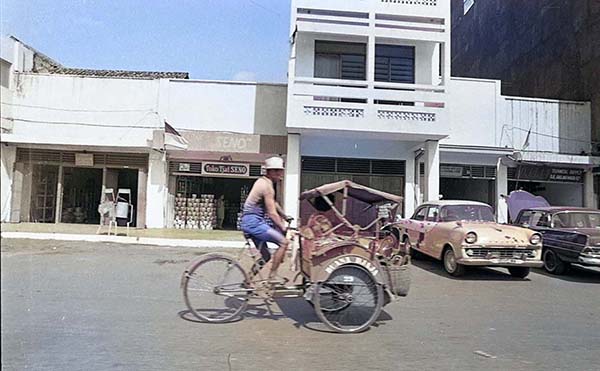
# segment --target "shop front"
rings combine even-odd
[[[219,229],[234,230],[239,229],[239,223],[242,207],[254,182],[262,173],[262,162],[271,155],[252,154],[216,155],[212,153],[187,153],[171,155],[169,162],[169,193],[167,217],[167,226],[171,228],[184,229],[199,229],[206,230]],[[281,185],[276,185],[276,192],[279,196]],[[244,158],[247,162],[238,161],[233,158]]]
[[[68,151],[49,149],[18,147],[16,156],[12,205],[17,212],[13,213],[13,221],[20,221],[46,223],[57,223],[96,224],[101,220],[97,209],[107,189],[112,189],[115,194],[120,190],[128,190],[130,196],[128,200],[133,206],[133,211],[130,216],[133,220],[133,225],[143,226],[145,218],[145,201],[138,190],[145,186],[148,163],[148,154],[89,151]]]
[[[508,168],[508,191],[517,190],[521,189],[536,195],[544,197],[551,205],[558,206],[570,206],[579,207],[584,206],[584,179],[585,169],[560,165],[527,164]]]
[[[490,205],[495,208],[496,206],[496,192],[495,188],[496,174],[496,166],[472,165],[442,163],[440,166],[440,193],[445,200],[469,200],[483,202]]]

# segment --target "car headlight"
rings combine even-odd
[[[587,246],[581,251],[582,256],[583,255],[593,255],[593,249],[591,247]]]
[[[474,232],[468,232],[465,236],[465,242],[472,244],[476,242],[477,240],[477,234]]]
[[[542,241],[542,239],[541,235],[536,233],[531,236],[529,240],[531,244],[536,245],[540,244]]]

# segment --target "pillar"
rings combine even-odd
[[[146,226],[149,228],[161,228],[165,227],[165,212],[166,200],[167,178],[167,163],[165,153],[154,150],[149,153],[149,166],[146,191]]]
[[[425,168],[424,191],[424,201],[435,201],[439,200],[439,180],[440,176],[439,169],[439,142],[431,140],[432,141],[426,141],[424,147],[425,151],[424,158]]]
[[[300,143],[301,139],[300,134],[288,134],[287,156],[286,158],[287,162],[285,165],[286,169],[284,178],[285,186],[285,198],[283,207],[284,207],[286,213],[298,220],[299,216],[299,202],[298,200],[300,193],[301,162],[300,147]]]
[[[508,196],[508,177],[507,166],[503,164],[500,157],[497,162],[496,169],[495,191],[496,201],[496,214],[498,223],[506,223],[509,221],[508,214],[508,206],[503,196]]]
[[[405,177],[404,198],[403,202],[404,206],[404,210],[403,217],[406,218],[410,217],[413,213],[416,207],[417,191],[418,184],[415,178],[415,170],[416,162],[414,157],[412,154],[406,159],[405,173]]]
[[[3,144],[1,144],[1,153],[0,157],[1,163],[1,181],[0,185],[1,189],[1,222],[9,222],[11,218],[12,207],[12,198],[14,174],[14,169],[16,158],[16,147]]]
[[[594,175],[592,169],[584,173],[584,199],[583,201],[584,207],[591,208],[597,208],[597,202],[594,191]]]

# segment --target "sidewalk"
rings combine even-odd
[[[118,230],[119,235],[106,235],[107,228],[102,229],[102,234],[95,234],[98,225],[60,224],[28,223],[2,223],[1,238],[52,240],[99,242],[105,242],[147,245],[193,247],[224,248],[243,248],[245,243],[241,231],[212,231],[165,229],[139,229],[131,228],[129,236],[125,236],[126,228],[120,226]]]

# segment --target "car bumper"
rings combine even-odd
[[[457,259],[457,263],[464,265],[471,266],[486,266],[509,267],[524,267],[539,268],[543,266],[543,262],[538,260],[526,260],[510,258],[499,258],[483,259],[461,258],[462,259]]]
[[[593,266],[599,266],[600,268],[600,257],[591,257],[579,256],[578,259],[578,263],[581,264]]]

